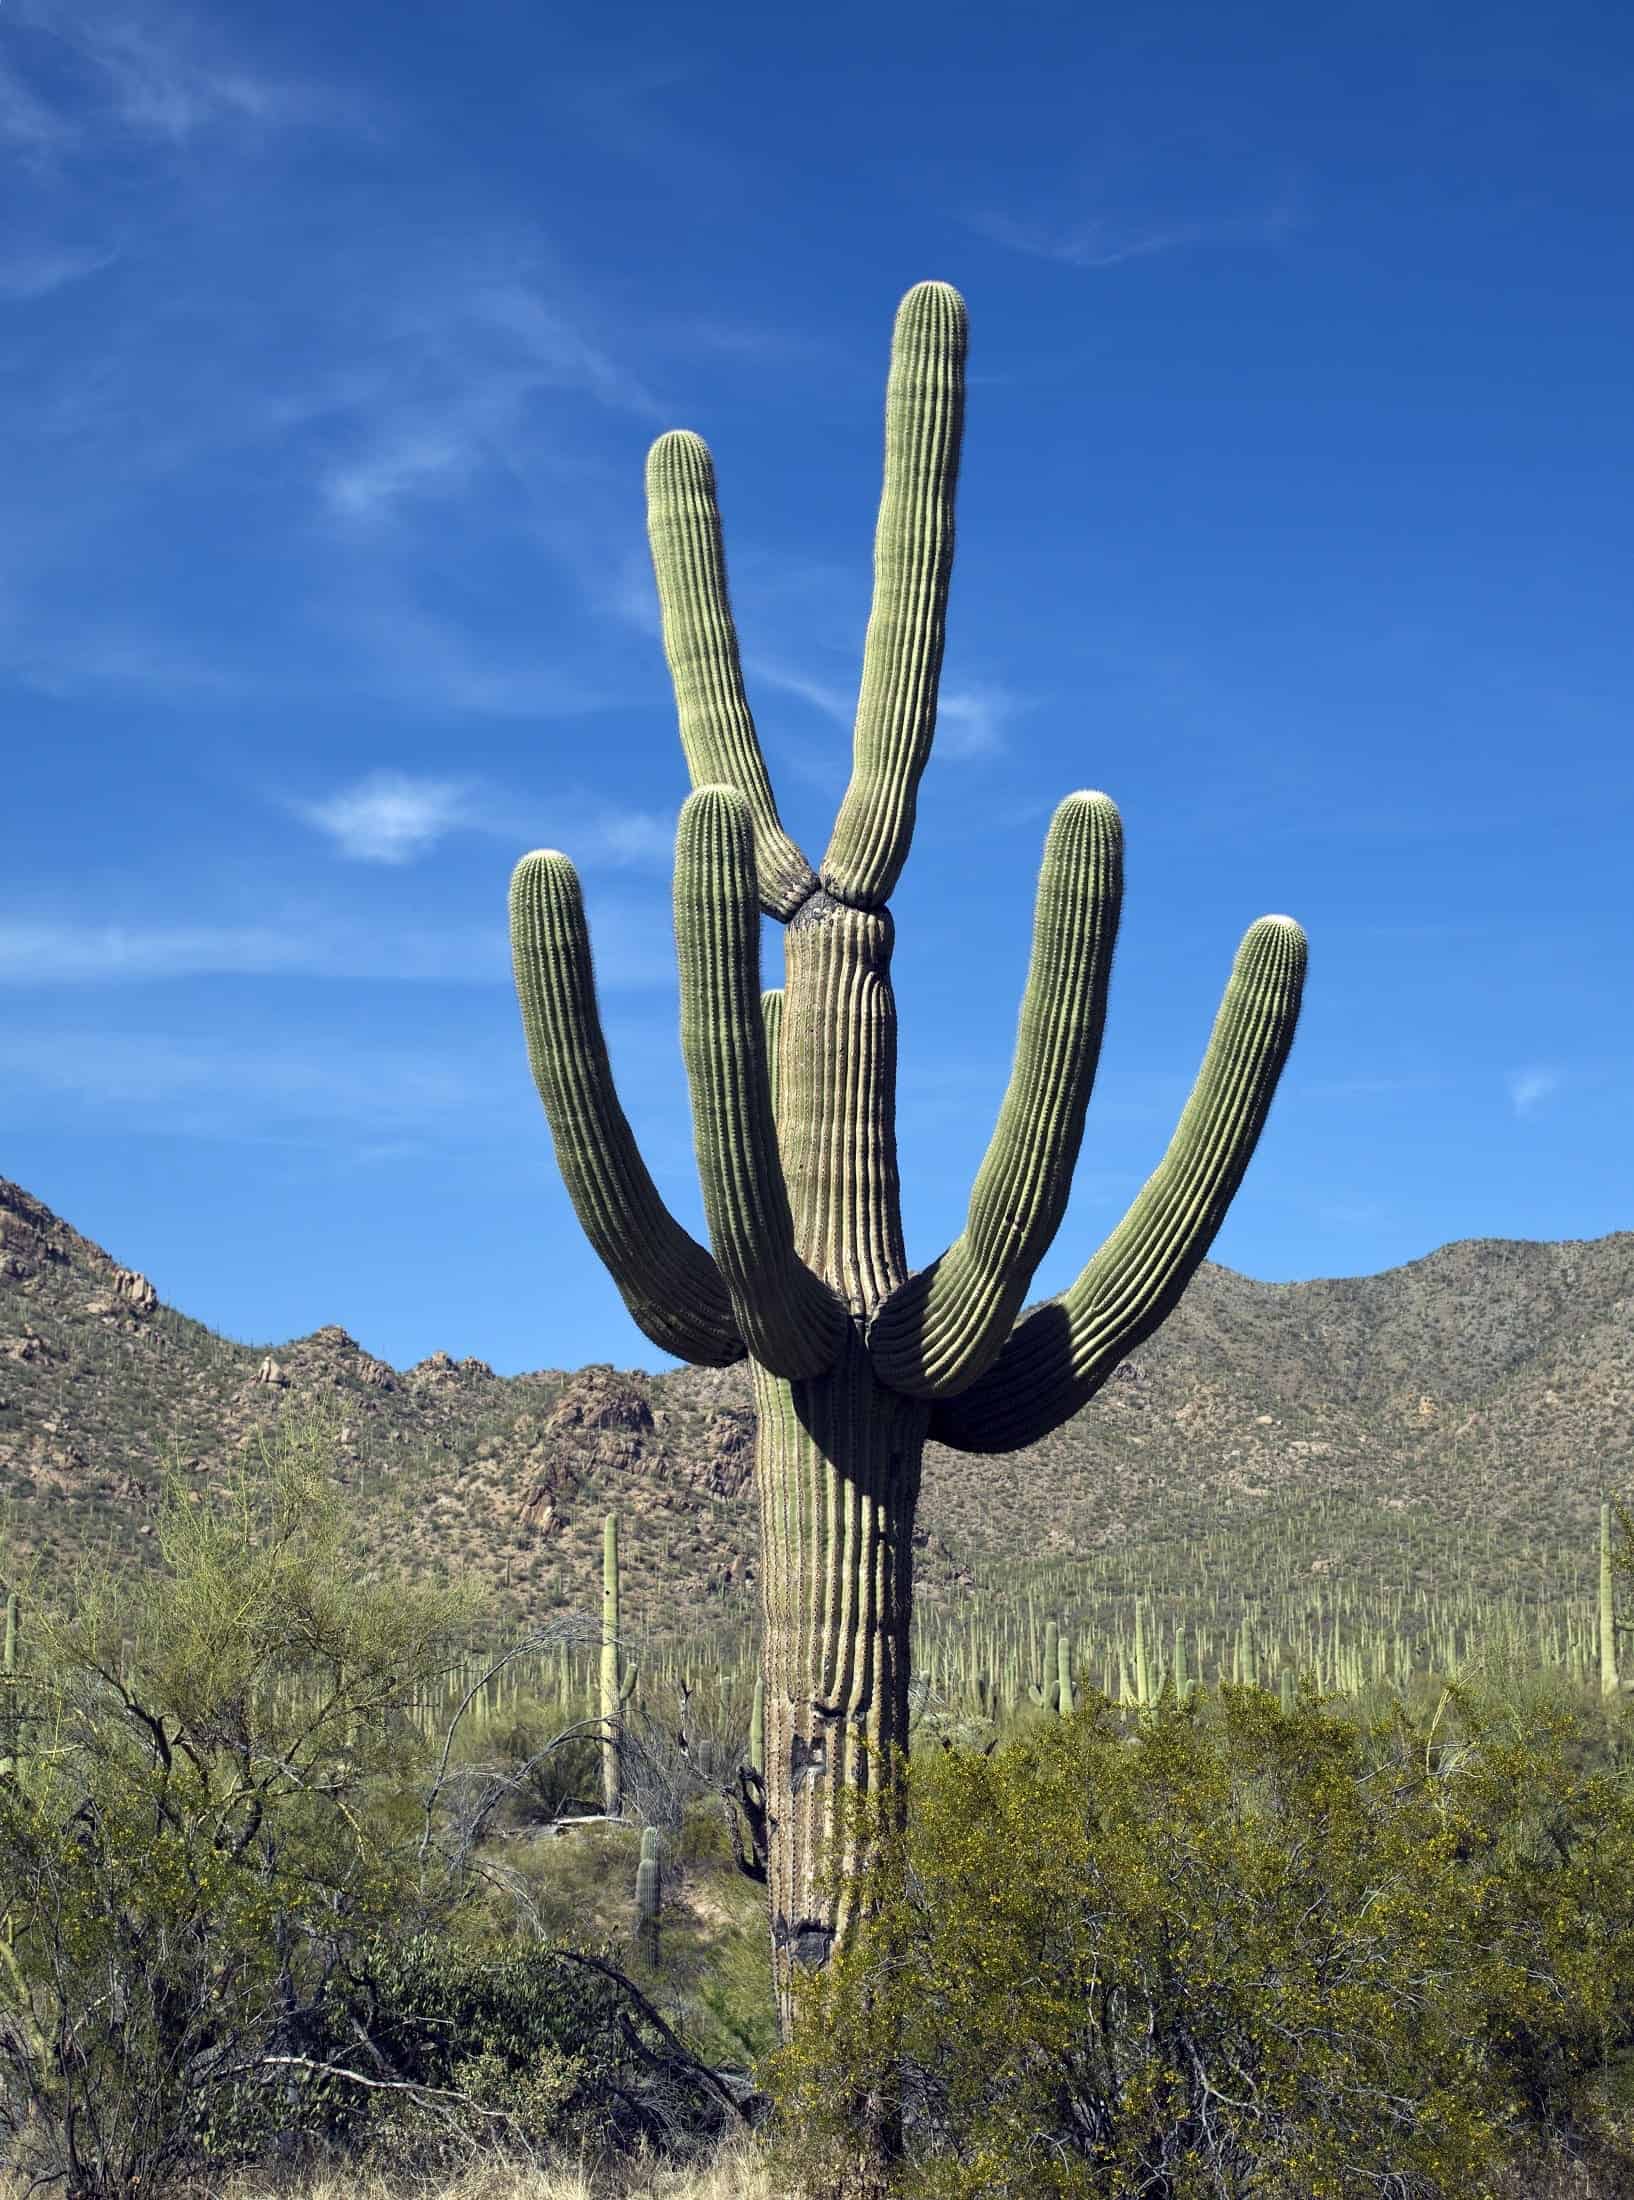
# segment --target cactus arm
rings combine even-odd
[[[1103,1034],[1108,986],[1122,895],[1122,832],[1116,806],[1104,795],[1080,791],[1059,806],[1047,836],[1036,901],[1032,957],[1010,1081],[972,1196],[965,1231],[934,1264],[910,1277],[877,1312],[866,1333],[870,1358],[882,1380],[909,1395],[939,1400],[967,1389],[995,1363],[1008,1338],[1033,1275],[1065,1214]]]
[[[554,851],[536,851],[517,864],[510,887],[510,918],[515,978],[530,1064],[551,1131],[558,1165],[584,1233],[608,1270],[639,1329],[659,1348],[693,1364],[723,1366],[743,1359],[745,1348],[724,1283],[711,1256],[670,1216],[646,1168],[616,1094],[597,1007],[588,933],[578,878],[568,858]]]
[[[783,989],[765,989],[761,995],[761,1009],[768,1079],[768,1094],[774,1121],[777,1115],[780,1077],[779,1068],[779,1052],[782,1028],[784,997]]]
[[[691,1094],[699,1175],[714,1253],[743,1339],[760,1366],[788,1380],[816,1376],[836,1363],[848,1326],[846,1311],[831,1289],[799,1260],[773,1114],[758,966],[759,926],[751,809],[736,789],[708,786],[691,794],[681,812],[675,865],[675,917],[680,973],[682,1048]]]
[[[1293,1039],[1307,962],[1306,935],[1292,919],[1272,915],[1256,921],[1241,942],[1199,1075],[1165,1156],[1112,1234],[1063,1296],[1037,1307],[1018,1324],[991,1368],[972,1388],[933,1407],[930,1436],[952,1448],[975,1452],[1007,1452],[1037,1440],[1064,1423],[1102,1386],[1116,1365],[1156,1330],[1173,1310],[1216,1235],[1256,1146]]]
[[[650,450],[646,472],[649,536],[660,603],[664,647],[674,686],[682,745],[694,787],[725,785],[735,787],[748,803],[753,821],[756,867],[761,905],[768,914],[785,920],[817,889],[817,876],[781,825],[743,684],[738,641],[730,609],[712,455],[702,439],[686,430],[661,435]]]
[[[918,783],[928,758],[934,733],[954,535],[954,498],[962,435],[967,317],[961,295],[945,283],[927,282],[910,289],[898,308],[887,389],[884,481],[875,539],[873,602],[865,639],[852,772],[822,867],[822,885],[833,898],[868,911],[884,907],[906,860],[913,828]]]

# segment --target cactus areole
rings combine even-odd
[[[824,1894],[820,1866],[847,1785],[878,1789],[907,1741],[912,1537],[924,1441],[991,1455],[1024,1447],[1070,1419],[1173,1309],[1214,1238],[1255,1147],[1294,1033],[1306,962],[1305,934],[1286,916],[1261,917],[1242,938],[1196,1084],[1160,1165],[1067,1292],[1021,1315],[1029,1283],[1064,1214],[1101,1041],[1122,886],[1121,819],[1105,793],[1070,793],[1046,837],[1013,1070],[960,1237],[926,1268],[910,1273],[901,1230],[894,1110],[897,1026],[888,899],[905,862],[936,719],[962,427],[967,316],[956,290],[931,281],[911,288],[898,309],[886,397],[884,478],[849,787],[817,870],[783,831],[744,690],[709,449],[690,431],[661,435],[646,463],[649,527],[665,644],[693,790],[680,812],[673,886],[684,1050],[709,1249],[670,1216],[641,1158],[615,1091],[600,1023],[580,883],[565,854],[535,851],[518,863],[509,894],[515,973],[529,1058],[575,1212],[642,1332],[665,1352],[699,1365],[753,1364],[764,1630],[766,1863],[778,2011],[788,2030],[797,1966],[823,1964],[866,1897],[866,1856],[847,1855],[838,1893]],[[783,989],[760,990],[761,914],[786,926]]]

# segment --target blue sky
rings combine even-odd
[[[1632,718],[1634,18],[1622,9],[1065,7],[555,10],[511,0],[200,9],[4,0],[0,8],[0,677],[8,796],[0,927],[0,1167],[215,1329],[270,1343],[336,1320],[399,1366],[441,1347],[498,1368],[658,1363],[576,1230],[526,1067],[504,933],[509,870],[531,846],[567,849],[584,876],[610,1041],[628,1112],[675,1211],[702,1232],[677,1032],[668,861],[684,781],[644,539],[642,460],[660,430],[690,426],[713,447],[749,686],[786,824],[816,858],[843,788],[869,579],[889,327],[901,292],[927,276],[958,284],[971,311],[970,379],[941,731],[896,909],[904,1208],[916,1264],[956,1233],[1007,1074],[1044,826],[1067,790],[1104,788],[1124,815],[1127,890],[1104,1049],[1072,1208],[1036,1289],[1063,1288],[1158,1160],[1192,1081],[1239,935],[1262,912],[1297,915],[1312,942],[1305,1015],[1270,1123],[1214,1257],[1268,1280],[1371,1273],[1465,1236],[1587,1237],[1634,1226],[1634,903]]]

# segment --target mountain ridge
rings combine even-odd
[[[1019,1453],[978,1459],[928,1446],[916,1566],[922,1595],[944,1599],[982,1571],[1244,1525],[1270,1505],[1315,1524],[1340,1504],[1358,1542],[1348,1565],[1363,1577],[1407,1514],[1426,1549],[1468,1550],[1473,1536],[1512,1570],[1531,1553],[1587,1548],[1601,1491],[1634,1478],[1634,1231],[1576,1240],[1462,1239],[1372,1276],[1269,1283],[1205,1262],[1172,1317],[1065,1428]],[[166,1304],[140,1269],[126,1267],[18,1185],[0,1178],[0,1511],[10,1543],[57,1564],[90,1547],[145,1555],[164,1459],[202,1487],[303,1407],[334,1417],[336,1476],[368,1496],[385,1557],[476,1572],[505,1609],[593,1608],[602,1513],[617,1505],[634,1602],[747,1614],[756,1564],[748,1369],[542,1368],[507,1377],[439,1351],[398,1370],[334,1322],[273,1347],[235,1344]]]

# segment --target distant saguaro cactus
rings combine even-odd
[[[656,1827],[649,1826],[643,1830],[636,1879],[636,1910],[637,1942],[644,1959],[650,1967],[656,1968],[659,1960],[662,1886],[661,1835]]]
[[[1602,1500],[1600,1519],[1598,1616],[1599,1622],[1600,1682],[1602,1694],[1610,1698],[1619,1692],[1620,1680],[1617,1655],[1613,1560],[1612,1555],[1612,1507],[1608,1497]]]
[[[621,1618],[618,1516],[614,1511],[606,1516],[604,1524],[603,1605],[600,1671],[600,1713],[604,1808],[609,1816],[618,1817],[622,1810],[623,1710],[634,1691],[637,1668],[624,1662],[620,1633]]]
[[[1034,1705],[1049,1712],[1059,1709],[1060,1690],[1059,1628],[1056,1620],[1052,1618],[1046,1623],[1044,1647],[1039,1682],[1029,1684],[1028,1693]]]
[[[523,856],[510,884],[514,968],[530,1062],[574,1209],[640,1329],[659,1349],[700,1365],[753,1361],[766,1699],[767,1875],[779,2014],[788,2029],[796,1964],[822,1965],[866,1898],[866,1854],[842,1830],[844,1789],[893,1784],[907,1736],[912,1537],[925,1438],[976,1454],[1016,1451],[1069,1420],[1172,1311],[1218,1230],[1256,1145],[1294,1034],[1306,964],[1306,938],[1289,917],[1261,917],[1241,941],[1200,1073],[1166,1154],[1123,1219],[1066,1292],[1018,1319],[1031,1279],[1064,1214],[1099,1052],[1122,890],[1122,823],[1106,793],[1069,794],[1047,830],[1013,1070],[960,1237],[927,1267],[910,1273],[902,1235],[895,1130],[896,1032],[889,897],[905,864],[936,719],[963,419],[967,311],[955,289],[932,281],[911,288],[898,310],[886,397],[884,477],[850,781],[822,865],[815,870],[782,828],[744,690],[709,449],[689,431],[661,435],[647,459],[649,529],[664,636],[693,791],[679,814],[674,899],[685,1059],[710,1251],[666,1211],[616,1096],[599,1017],[581,888],[568,857],[550,850]],[[760,913],[786,925],[784,988],[760,992]],[[843,1861],[838,1892],[824,1892],[818,1855],[832,1839]]]
[[[14,1588],[8,1592],[5,1602],[3,1645],[0,1649],[0,1777],[16,1774],[20,1727],[19,1680],[20,1622],[21,1601],[19,1592]]]

